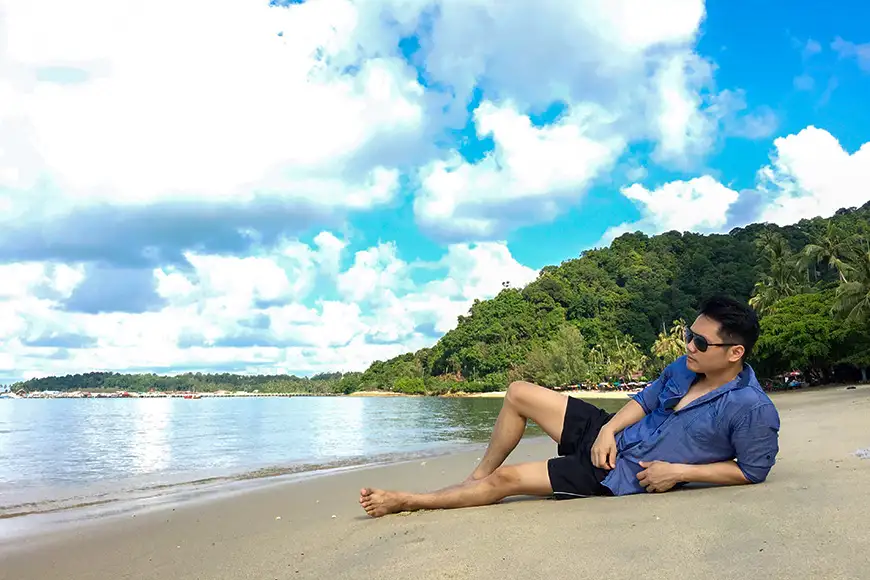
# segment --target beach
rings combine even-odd
[[[870,569],[870,461],[857,452],[870,448],[870,385],[848,390],[843,386],[773,394],[782,419],[779,458],[767,481],[760,485],[697,488],[659,494],[561,501],[518,497],[493,506],[402,514],[370,519],[358,505],[359,489],[367,486],[423,492],[455,483],[469,474],[481,454],[477,450],[397,464],[350,470],[295,482],[264,484],[203,501],[190,501],[76,523],[4,547],[0,553],[1,580],[167,579],[410,578],[477,578],[494,576],[541,578],[826,578],[868,578]],[[507,463],[545,459],[555,454],[555,443],[536,437],[522,442]]]

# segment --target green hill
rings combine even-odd
[[[870,201],[861,208],[842,209],[829,219],[816,218],[785,227],[759,223],[718,235],[670,232],[650,237],[640,233],[623,234],[608,247],[586,251],[579,257],[542,269],[538,278],[523,288],[506,288],[491,300],[475,301],[468,314],[432,347],[374,363],[363,373],[330,373],[309,378],[188,373],[174,378],[150,374],[91,373],[26,381],[13,387],[29,390],[155,389],[162,390],[259,390],[265,392],[346,392],[377,389],[410,393],[501,390],[512,380],[523,379],[552,387],[651,378],[683,352],[681,328],[693,320],[698,303],[711,294],[723,293],[749,301],[761,315],[762,335],[750,361],[760,376],[767,377],[800,368],[814,382],[866,379],[870,351]]]
[[[870,307],[870,201],[861,208],[843,209],[829,219],[816,218],[785,227],[758,223],[720,235],[669,232],[650,237],[640,233],[624,234],[606,248],[585,251],[579,258],[543,268],[537,280],[522,288],[507,288],[491,300],[475,302],[467,316],[459,317],[458,325],[432,347],[373,364],[361,377],[360,389],[382,388],[409,392],[478,391],[504,388],[511,380],[524,379],[550,386],[651,377],[683,352],[680,325],[693,321],[699,303],[710,294],[723,293],[751,302],[761,315],[762,337],[750,362],[763,377],[800,368],[815,382],[860,378],[870,363],[870,335],[865,325]]]

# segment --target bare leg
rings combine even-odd
[[[516,495],[528,495],[547,496],[553,494],[546,461],[539,461],[501,467],[483,479],[451,489],[450,488],[436,492],[419,494],[367,488],[361,490],[360,504],[370,516],[377,517],[402,511],[412,511],[422,509],[446,509],[487,505],[494,504],[509,496]]]
[[[556,443],[560,443],[568,396],[528,382],[516,381],[509,386],[500,412],[496,421],[491,439],[481,462],[469,477],[462,483],[467,483],[482,479],[493,473],[506,459],[522,438],[528,419],[534,420]]]

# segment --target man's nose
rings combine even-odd
[[[693,354],[697,352],[698,352],[693,340],[690,340],[687,344],[686,346],[688,351]]]

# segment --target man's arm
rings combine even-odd
[[[643,469],[637,476],[642,486],[648,491],[667,491],[680,482],[698,482],[725,485],[735,485],[764,482],[774,463],[778,450],[779,417],[773,403],[758,405],[735,420],[731,438],[736,454],[735,460],[699,465],[670,463],[661,461],[639,462]]]
[[[724,485],[737,485],[750,483],[734,460],[708,464],[701,464],[697,465],[687,464],[683,464],[679,465],[679,481],[688,483],[693,482],[708,483]]]
[[[611,469],[615,468],[617,452],[616,434],[639,421],[656,407],[658,398],[669,375],[670,367],[669,365],[656,380],[641,391],[632,395],[629,401],[601,428],[591,449],[591,460],[594,466],[604,469]]]
[[[637,474],[638,482],[649,492],[664,492],[669,490],[679,483],[702,482],[723,485],[737,485],[750,483],[734,460],[707,464],[687,464],[671,463],[662,461],[638,462],[643,470]]]
[[[664,386],[670,375],[671,365],[668,365],[657,379],[639,392],[632,395],[627,403],[603,426],[614,435],[639,421],[646,415],[652,412],[658,405],[658,400]]]
[[[642,419],[646,414],[642,406],[636,400],[629,400],[606,424],[602,426],[591,448],[591,460],[594,466],[604,469],[614,469],[618,450],[615,437],[617,433]]]
[[[636,401],[631,399],[601,428],[607,430],[614,435],[626,428],[640,421],[646,414],[642,406]]]

